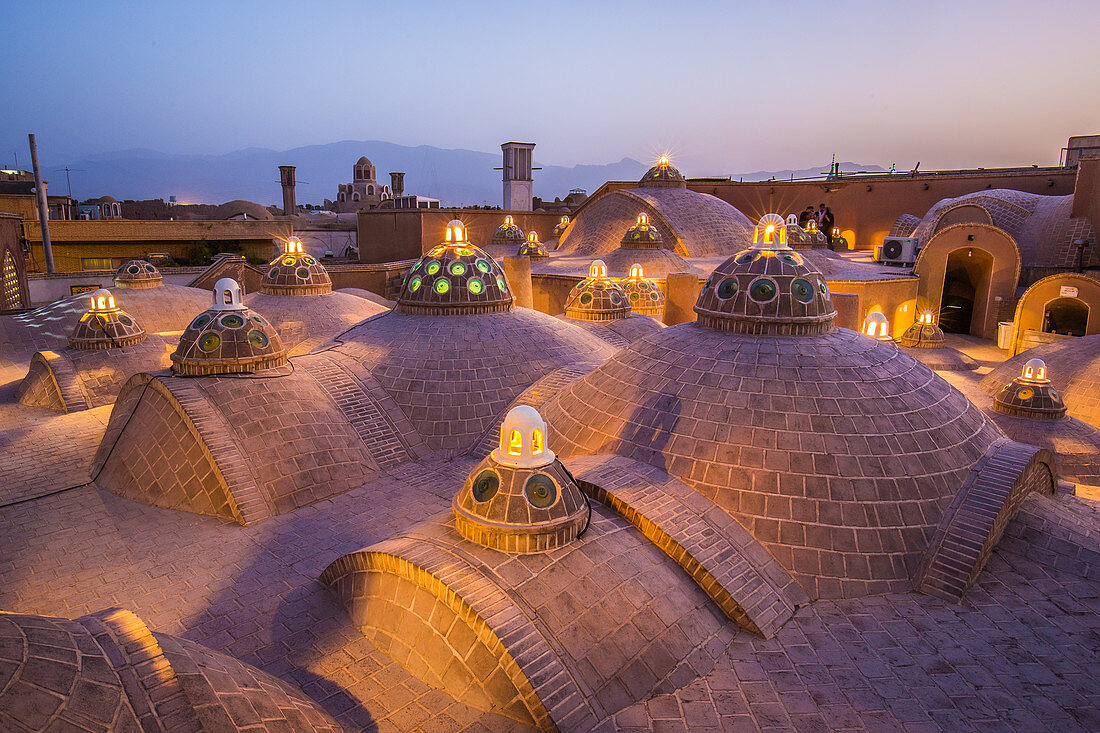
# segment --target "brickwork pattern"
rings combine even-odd
[[[637,341],[546,404],[541,413],[554,431],[554,446],[560,457],[617,453],[656,466],[688,484],[731,514],[802,584],[811,598],[850,596],[910,588],[911,577],[945,506],[964,482],[969,470],[1001,435],[979,410],[946,382],[889,343],[877,342],[841,328],[821,336],[763,338],[716,331],[683,323]]]
[[[291,357],[308,353],[321,346],[332,342],[335,337],[367,318],[389,310],[365,299],[338,292],[318,295],[280,295],[264,293],[253,293],[245,296],[245,303],[272,323]]]
[[[518,395],[545,374],[575,362],[606,358],[613,349],[575,326],[526,308],[505,312],[458,316],[427,316],[390,313],[367,321],[348,333],[334,351],[355,356],[391,397],[431,450],[467,450]]]
[[[47,351],[34,353],[28,373],[17,386],[14,398],[21,404],[45,408],[59,412],[77,411],[91,407],[70,360],[58,352]]]
[[[1032,492],[1054,494],[1057,478],[1052,455],[1047,451],[1020,443],[1005,441],[992,447],[985,457],[973,468],[969,479],[947,509],[931,542],[916,579],[916,586],[923,592],[949,599],[960,599],[974,582],[1022,501]]]
[[[727,514],[689,487],[653,467],[620,457],[596,456],[577,459],[570,462],[581,488],[591,497],[619,513],[681,566],[730,619],[752,632],[770,637],[793,616],[797,606],[809,604],[809,598],[791,577],[748,532]]]
[[[889,236],[907,237],[912,235],[921,222],[921,218],[917,216],[909,214],[901,214],[895,221],[890,230]]]

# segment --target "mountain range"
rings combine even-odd
[[[81,200],[109,194],[120,200],[176,197],[180,203],[218,203],[241,198],[266,205],[281,203],[278,165],[296,165],[298,203],[321,205],[326,198],[335,200],[338,184],[351,181],[353,163],[364,154],[376,165],[379,183],[389,184],[388,171],[405,171],[405,191],[440,199],[444,205],[501,204],[500,154],[458,149],[443,149],[425,145],[410,147],[382,141],[345,141],[278,151],[262,148],[248,148],[221,155],[169,154],[145,148],[86,156],[73,161],[46,163],[43,177],[50,181],[50,193],[68,193],[64,168],[69,168],[73,196]],[[548,199],[566,196],[572,188],[581,188],[591,193],[607,180],[634,180],[640,178],[650,165],[625,157],[617,162],[602,165],[546,166],[535,172],[535,195]],[[828,165],[798,170],[760,171],[732,176],[746,180],[789,179],[819,175]],[[877,166],[843,163],[841,170],[884,170]]]

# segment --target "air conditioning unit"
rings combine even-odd
[[[915,263],[919,250],[917,237],[909,237],[885,236],[883,240],[883,244],[879,246],[876,256],[876,260],[885,264],[910,266]]]

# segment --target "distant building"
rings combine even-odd
[[[397,209],[436,209],[440,208],[440,200],[418,195],[408,195],[392,198],[392,208]]]
[[[345,213],[368,209],[378,208],[381,203],[392,198],[391,186],[379,184],[376,177],[376,169],[374,164],[364,155],[353,165],[353,182],[339,185],[336,202],[326,200],[325,204],[327,209],[340,213]]]

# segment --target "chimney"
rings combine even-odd
[[[288,216],[295,214],[297,210],[295,192],[295,166],[287,165],[279,166],[283,198],[283,215]]]
[[[405,174],[404,172],[390,172],[389,174],[391,178],[391,193],[393,197],[404,196],[404,189],[403,178]]]

